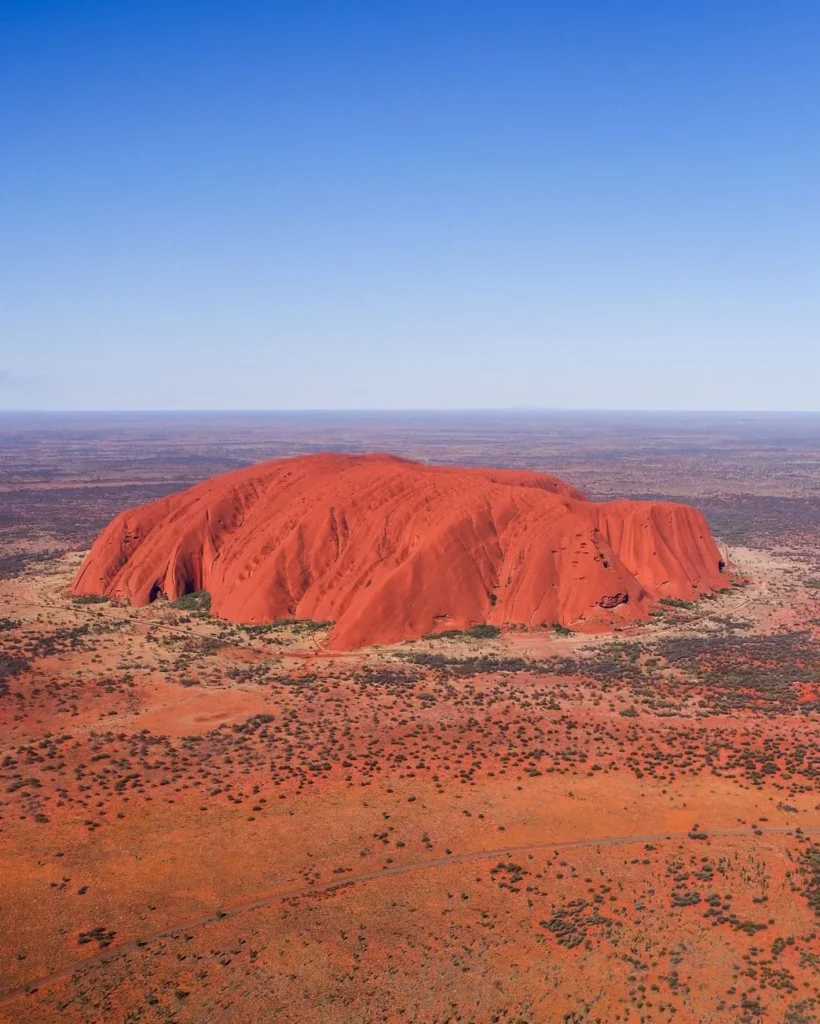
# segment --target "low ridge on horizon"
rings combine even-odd
[[[560,479],[533,471],[433,466],[378,452],[370,455],[320,454],[275,460],[213,477],[186,490],[116,516],[94,543],[72,586],[75,595],[104,594],[144,606],[162,595],[172,600],[192,591],[208,590],[215,615],[235,622],[258,623],[287,617],[333,621],[328,646],[340,650],[417,638],[429,633],[487,623],[537,627],[556,623],[581,631],[603,631],[645,618],[660,598],[691,599],[725,585],[721,556],[701,513],[683,504],[623,500],[594,502]]]

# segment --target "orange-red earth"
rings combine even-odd
[[[593,633],[645,618],[661,598],[689,600],[726,585],[721,556],[701,513],[680,503],[623,500],[595,502],[554,476],[529,471],[431,466],[388,455],[322,454],[272,461],[209,479],[187,490],[118,515],[95,541],[72,586],[76,595],[103,594],[142,606],[163,595],[172,600],[194,591],[209,591],[212,613],[234,622],[255,623],[289,617],[333,621],[328,646],[339,650],[392,642],[481,623],[537,626],[556,623]]]

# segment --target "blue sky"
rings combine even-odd
[[[551,407],[625,409],[820,409],[820,6],[815,2],[492,2],[381,2],[49,2],[4,0],[0,13],[0,409],[274,409]]]

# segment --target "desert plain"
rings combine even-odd
[[[0,1021],[524,1022],[774,1021],[795,1024],[820,1020],[820,417],[548,416],[525,412],[491,416],[3,417],[0,431]],[[212,615],[206,592],[140,606],[70,592],[85,551],[113,515],[226,470],[275,457],[326,451],[385,451],[434,463],[544,470],[599,499],[626,497],[683,500],[702,510],[727,559],[726,585],[702,600],[661,602],[648,619],[594,637],[551,625],[450,630],[441,636],[340,652],[328,646],[329,622],[302,619],[242,625]]]

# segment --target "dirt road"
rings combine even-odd
[[[447,865],[490,859],[509,859],[517,856],[546,851],[652,843],[674,840],[688,840],[697,844],[704,841],[687,832],[657,832],[559,841],[549,841],[521,846],[508,846],[490,850],[468,851],[447,856],[386,868],[363,874],[263,895],[228,908],[220,909],[195,919],[181,922],[130,941],[117,944],[94,956],[80,960],[53,974],[35,979],[0,996],[0,1006],[6,1005],[21,997],[71,977],[75,972],[101,966],[146,944],[183,930],[190,930],[223,919],[266,907],[274,903],[301,898],[393,876],[428,870]],[[756,829],[748,828],[717,829],[708,833],[708,838],[746,836],[759,838],[768,835],[794,835],[798,829],[783,826]],[[800,828],[801,835],[820,834],[819,825]]]

